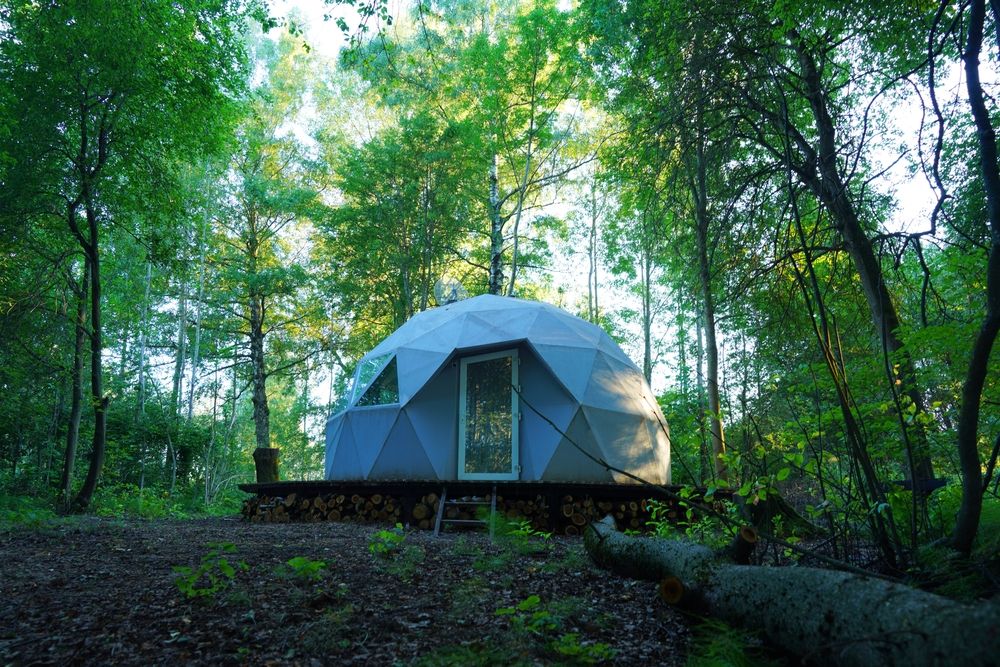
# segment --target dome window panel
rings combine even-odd
[[[397,364],[394,356],[383,368],[381,372],[370,384],[358,400],[356,406],[366,406],[395,404],[399,402],[399,396]]]

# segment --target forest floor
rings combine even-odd
[[[396,532],[377,527],[337,523],[295,524],[249,524],[237,518],[190,520],[119,520],[80,518],[35,528],[0,532],[0,665],[71,664],[438,665],[579,664],[589,662],[629,665],[684,665],[691,634],[686,619],[658,599],[651,584],[623,579],[593,567],[579,538],[524,539],[490,542],[487,533],[456,533],[434,538],[429,531]],[[190,598],[180,589],[175,565],[193,569],[186,581],[205,594]]]

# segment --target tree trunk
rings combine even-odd
[[[138,368],[138,381],[137,414],[142,415],[145,411],[146,367],[146,355],[148,320],[149,305],[152,275],[152,262],[147,259],[146,269],[144,299],[141,313]]]
[[[697,613],[714,615],[730,623],[761,631],[765,640],[803,657],[807,662],[827,665],[929,665],[960,664],[977,665],[994,664],[1000,651],[1000,615],[996,606],[986,603],[972,606],[881,579],[809,567],[766,567],[730,564],[705,547],[683,541],[627,537],[616,531],[610,517],[587,528],[584,537],[586,550],[597,564],[625,576],[661,582],[661,591],[672,595],[670,601],[695,608]]]
[[[643,374],[647,383],[651,383],[652,367],[652,335],[651,331],[652,323],[652,276],[653,260],[651,250],[647,247],[642,250],[641,267],[642,292],[641,296],[642,312],[643,358]]]
[[[253,454],[256,470],[256,479],[258,484],[265,484],[279,481],[278,469],[279,449],[275,448],[257,448]]]
[[[103,348],[101,314],[101,286],[98,223],[97,214],[91,199],[90,184],[85,181],[84,186],[86,216],[90,235],[87,254],[90,265],[91,317],[90,346],[91,350],[91,394],[94,412],[94,429],[88,474],[74,504],[78,510],[84,511],[89,507],[101,473],[105,456],[106,440],[106,414],[109,398],[104,395],[102,377],[102,354]]]
[[[991,247],[988,260],[986,282],[986,314],[974,341],[970,364],[963,384],[957,443],[962,481],[963,497],[952,536],[952,546],[963,553],[970,553],[979,526],[982,504],[983,483],[981,463],[977,445],[978,425],[982,393],[988,371],[991,352],[1000,328],[1000,174],[996,136],[985,101],[979,74],[979,64],[985,21],[985,0],[975,0],[971,6],[967,47],[963,56],[971,111],[977,128],[984,192],[986,196],[991,235]],[[994,5],[994,21],[998,19]]]
[[[81,421],[83,396],[82,381],[86,334],[86,321],[89,273],[89,263],[85,259],[83,275],[76,290],[77,306],[74,322],[75,333],[74,352],[71,385],[71,406],[66,438],[66,444],[63,469],[60,483],[61,501],[65,509],[69,509],[70,505],[74,467],[79,438],[79,430]]]
[[[595,170],[590,190],[590,224],[588,238],[588,319],[593,323],[600,323],[598,291],[598,239],[597,226],[598,216],[596,184],[597,175]]]
[[[518,188],[517,202],[514,216],[512,250],[511,258],[510,279],[506,293],[507,296],[514,296],[519,262],[519,233],[525,199],[530,177],[532,150],[532,142],[534,131],[535,115],[535,98],[533,94],[529,113],[530,117],[528,132],[528,137],[523,174],[523,179]],[[532,87],[534,91],[534,81]]]
[[[180,405],[182,401],[183,389],[183,381],[187,350],[187,332],[186,328],[187,320],[187,287],[182,275],[180,285],[180,295],[178,304],[175,365],[172,382],[171,403],[171,416],[175,423],[177,417],[180,413]]]
[[[702,137],[699,136],[696,152],[696,175],[692,186],[695,202],[695,221],[699,274],[699,284],[702,295],[702,306],[705,337],[706,381],[708,405],[709,430],[711,439],[714,475],[717,482],[725,484],[728,476],[724,458],[726,449],[721,410],[719,386],[719,364],[714,303],[711,285],[711,275],[708,248],[709,217],[707,200],[708,196],[705,158]]]
[[[421,286],[419,308],[421,312],[428,309],[431,287],[435,282],[433,262],[434,238],[435,229],[434,218],[431,213],[434,193],[433,188],[433,174],[431,169],[428,165],[424,175],[421,200],[422,218],[422,249]]]
[[[696,387],[698,407],[699,455],[701,482],[712,479],[715,477],[714,466],[710,460],[709,451],[709,444],[705,426],[708,407],[706,403],[703,327],[702,325],[703,313],[698,314],[695,306],[691,305],[695,311],[696,337]]]
[[[250,298],[250,329],[249,338],[252,379],[252,399],[256,444],[258,449],[265,449],[270,448],[269,418],[269,409],[266,392],[266,375],[264,353],[264,332],[263,328],[264,306],[262,298],[255,295]]]
[[[925,411],[923,397],[917,388],[915,366],[899,335],[900,322],[893,299],[885,283],[870,240],[861,225],[847,186],[838,171],[835,125],[829,111],[818,67],[811,53],[795,31],[790,31],[791,38],[798,55],[804,85],[803,90],[811,108],[819,139],[815,165],[795,166],[796,170],[832,216],[833,221],[856,270],[883,348],[899,368],[898,377],[888,368],[891,383],[900,382],[904,393],[915,406],[918,413]],[[915,423],[911,434],[901,421],[907,452],[907,466],[913,479],[932,479],[933,472],[924,430]]]
[[[490,257],[488,290],[490,294],[500,295],[503,291],[503,277],[502,264],[503,236],[502,221],[500,209],[498,161],[498,155],[494,153],[490,164],[489,177],[489,204],[490,226]]]
[[[208,223],[204,223],[202,230],[200,242],[200,260],[199,281],[195,320],[195,334],[192,351],[191,374],[189,385],[189,393],[186,418],[190,422],[193,417],[193,409],[200,362],[200,347],[202,328],[202,319],[204,296],[204,289],[206,266],[206,250],[205,231]]]

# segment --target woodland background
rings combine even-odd
[[[994,133],[1000,29],[991,2],[747,2],[735,3],[471,0],[329,5],[330,21],[309,31],[345,31],[347,47],[334,59],[313,48],[300,17],[276,18],[257,0],[0,1],[0,268],[0,487],[8,512],[53,505],[155,516],[234,510],[239,482],[251,481],[253,448],[280,446],[284,479],[317,478],[322,471],[324,419],[337,408],[357,359],[410,316],[434,305],[433,283],[446,276],[475,294],[489,292],[550,301],[603,326],[625,346],[657,390],[672,433],[674,482],[735,489],[753,503],[780,491],[797,498],[808,518],[828,529],[833,552],[870,540],[885,563],[906,564],[919,547],[946,536],[961,551],[992,548],[978,526],[1000,522],[995,469],[1000,432],[998,361],[990,354],[1000,321],[1000,189]],[[948,483],[928,497],[893,482],[938,478]]]

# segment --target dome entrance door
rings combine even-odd
[[[519,478],[518,435],[519,411],[517,393],[514,388],[518,386],[518,352],[514,349],[460,359],[458,478],[472,480],[515,480]]]

